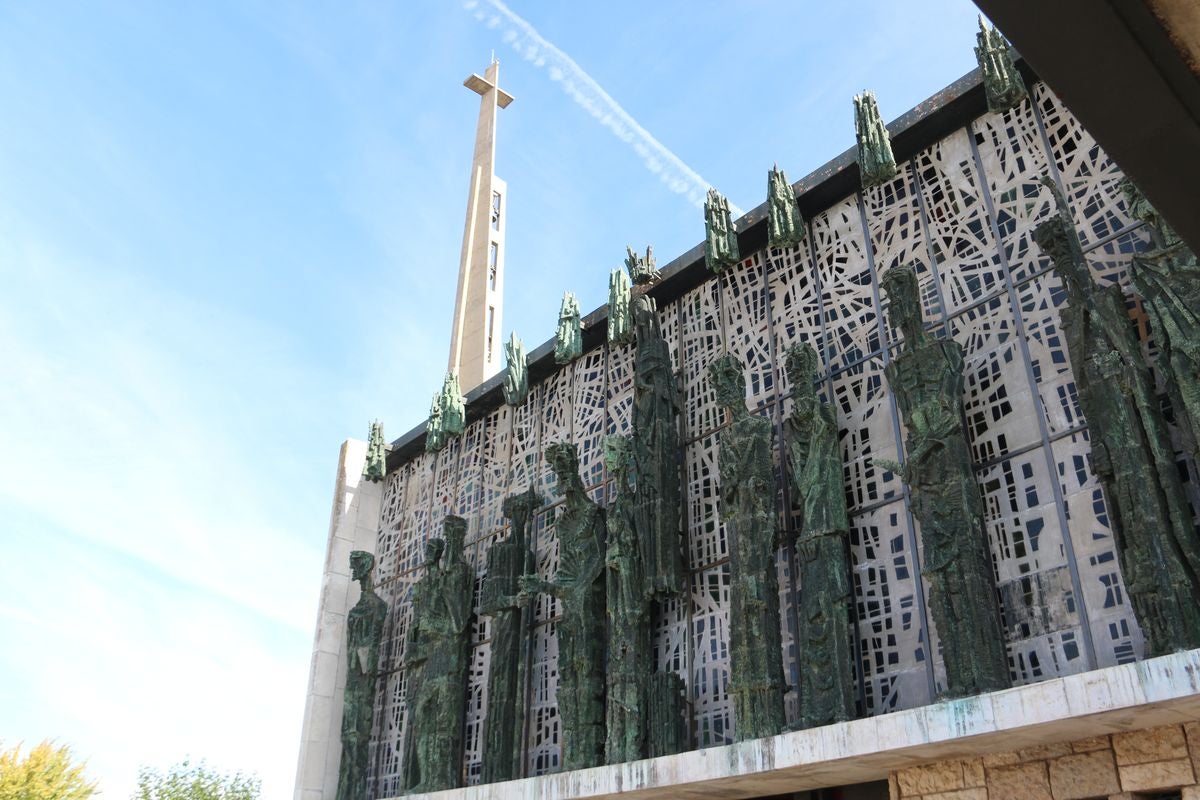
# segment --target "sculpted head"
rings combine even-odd
[[[636,326],[639,331],[656,331],[658,324],[656,301],[651,297],[643,293],[633,298],[631,305],[632,315]]]
[[[557,493],[563,494],[567,488],[579,481],[578,470],[578,458],[576,446],[567,442],[551,443],[545,450],[545,454],[558,480]]]
[[[603,441],[603,448],[605,463],[608,470],[615,473],[628,469],[632,462],[632,438],[626,435],[614,434],[606,437]]]
[[[1040,250],[1056,262],[1070,255],[1070,246],[1067,227],[1059,216],[1055,216],[1037,226],[1034,231],[1033,237]]]
[[[366,551],[356,550],[351,552],[349,560],[353,580],[360,581],[369,576],[373,567],[375,560],[374,555]]]
[[[718,404],[727,408],[745,407],[746,384],[742,366],[736,357],[729,353],[725,353],[712,362],[708,367],[709,379],[713,386]]]
[[[434,537],[427,541],[425,547],[425,566],[430,567],[438,563],[445,548],[445,539]]]
[[[1157,225],[1159,221],[1159,215],[1157,211],[1131,179],[1125,178],[1119,183],[1128,212],[1135,218],[1153,225]]]
[[[516,525],[523,524],[526,517],[541,500],[531,489],[517,494],[508,495],[504,500],[502,506],[503,515]]]
[[[1040,182],[1049,188],[1055,199],[1057,214],[1035,227],[1033,237],[1040,250],[1054,261],[1055,273],[1062,279],[1069,294],[1077,297],[1091,288],[1091,276],[1085,262],[1066,198],[1053,180],[1044,176]]]
[[[889,303],[889,317],[892,323],[901,329],[907,343],[919,338],[923,330],[919,289],[915,271],[911,266],[899,265],[891,269],[885,274],[880,283],[882,289],[886,292]]]
[[[794,394],[810,394],[815,393],[815,383],[818,367],[818,357],[814,348],[809,343],[798,343],[790,346],[786,351],[785,367],[792,385]]]

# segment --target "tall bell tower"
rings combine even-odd
[[[473,73],[463,84],[481,96],[469,189],[448,367],[449,371],[457,373],[464,394],[498,372],[501,366],[502,312],[506,211],[506,184],[494,174],[497,109],[506,108],[515,98],[498,87],[499,63],[494,57],[483,77]]]

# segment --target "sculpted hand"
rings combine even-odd
[[[885,470],[890,471],[898,475],[903,476],[904,469],[902,465],[892,459],[872,458],[872,464]]]
[[[523,602],[528,601],[544,591],[546,582],[542,579],[535,575],[521,575],[518,580],[519,591],[518,598]]]

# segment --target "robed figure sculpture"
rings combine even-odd
[[[1158,363],[1175,415],[1175,421],[1184,437],[1185,446],[1194,459],[1200,462],[1200,265],[1195,254],[1174,231],[1132,182],[1127,179],[1122,184],[1125,201],[1131,215],[1145,222],[1153,247],[1134,255],[1131,264],[1134,285],[1151,322],[1151,336],[1158,350]]]
[[[371,575],[375,557],[366,551],[354,551],[349,555],[352,578],[360,583],[361,597],[347,616],[347,668],[342,721],[342,751],[336,800],[367,800],[368,746],[371,737],[378,667],[379,648],[387,611],[386,602],[375,593]]]
[[[1200,646],[1200,551],[1164,419],[1119,286],[1097,286],[1084,259],[1066,202],[1053,182],[1044,180],[1056,197],[1059,212],[1034,230],[1035,243],[1052,259],[1054,270],[1065,286],[1070,303],[1061,313],[1080,404],[1088,425],[1092,468],[1103,486],[1124,583],[1147,642],[1148,655],[1155,656]]]
[[[632,451],[636,477],[635,525],[647,590],[658,601],[681,595],[686,586],[681,541],[681,473],[679,459],[678,415],[680,399],[669,347],[661,333],[655,301],[646,294],[638,294],[632,304],[636,333],[635,378]]]
[[[604,511],[587,496],[580,476],[576,447],[568,442],[548,445],[545,452],[557,478],[556,493],[566,499],[554,524],[559,542],[559,568],[554,580],[547,581],[534,574],[525,574],[520,581],[523,594],[547,593],[559,598],[562,604],[562,616],[557,623],[559,680],[557,701],[562,733],[564,771],[602,765],[605,751],[605,518]]]
[[[484,723],[484,751],[482,774],[484,784],[520,778],[519,762],[521,757],[520,738],[523,727],[524,704],[522,670],[528,623],[527,603],[521,602],[518,583],[520,576],[533,567],[533,556],[530,545],[534,515],[543,500],[531,489],[506,497],[503,503],[503,514],[511,522],[507,539],[492,544],[487,553],[487,572],[482,585],[480,614],[490,616],[491,651],[489,665],[487,711]]]
[[[730,675],[729,690],[734,702],[734,734],[737,741],[776,735],[784,728],[784,684],[778,584],[775,555],[778,546],[772,456],[772,422],[766,417],[750,415],[745,402],[745,381],[740,361],[726,353],[709,365],[709,379],[714,386],[717,403],[727,409],[731,423],[720,432],[719,461],[720,489],[720,513],[731,541]]]
[[[795,542],[800,588],[798,617],[799,715],[796,728],[810,728],[853,718],[855,684],[851,618],[852,588],[848,546],[849,528],[838,427],[832,407],[821,400],[816,390],[817,353],[809,344],[789,347],[785,364],[792,386],[794,407],[785,424],[793,500],[803,511]]]
[[[463,545],[467,524],[461,516],[447,516],[444,525],[444,539],[434,538],[426,546],[425,574],[414,586],[412,604],[413,614],[402,667],[408,672],[409,719],[403,772],[405,789],[409,792],[427,792],[453,788],[461,785],[463,754],[463,722],[466,700],[466,672],[470,657],[470,630],[474,583],[474,571],[463,558]]]
[[[965,433],[962,405],[964,356],[961,346],[952,340],[931,337],[924,329],[916,273],[908,266],[893,267],[881,281],[888,297],[891,322],[903,333],[903,350],[884,369],[907,430],[905,465],[879,461],[880,465],[898,472],[910,490],[912,511],[919,524],[923,550],[922,573],[929,581],[929,605],[940,641],[946,676],[945,697],[959,697],[1007,688],[1010,684],[1007,653],[984,520],[984,510]]]
[[[604,440],[605,464],[613,479],[616,495],[606,511],[607,527],[606,557],[608,632],[606,743],[606,762],[612,764],[644,758],[646,753],[648,686],[652,669],[649,619],[650,601],[635,521],[634,506],[633,457],[631,437],[613,434]]]

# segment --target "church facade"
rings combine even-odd
[[[493,784],[486,794],[454,789],[438,797],[605,796],[637,786],[647,796],[754,796],[935,798],[1082,797],[1196,796],[1198,782],[1200,655],[1188,650],[1151,659],[1098,469],[1063,320],[1072,295],[1033,234],[1064,207],[1096,285],[1119,287],[1151,369],[1156,345],[1132,278],[1134,258],[1155,246],[1154,231],[1133,212],[1122,190],[1122,173],[1045,83],[1023,67],[1029,94],[1004,112],[989,112],[981,72],[973,72],[889,126],[896,173],[865,189],[852,150],[793,185],[805,233],[798,245],[770,247],[766,203],[735,222],[740,252],[734,266],[710,272],[698,247],[664,267],[650,290],[678,384],[678,454],[684,590],[652,608],[652,671],[677,675],[684,694],[685,752],[568,776],[563,768],[559,648],[562,601],[547,593],[531,599],[521,673],[517,783]],[[427,543],[452,515],[465,519],[464,557],[476,575],[462,726],[461,786],[483,782],[493,618],[479,613],[490,548],[510,535],[504,499],[533,490],[545,500],[533,513],[529,545],[534,573],[551,580],[561,566],[555,519],[562,511],[548,445],[575,444],[583,489],[601,508],[614,502],[617,489],[604,457],[605,437],[632,432],[636,346],[606,340],[607,306],[584,317],[582,355],[566,364],[555,363],[552,340],[528,354],[529,397],[517,405],[506,403],[500,374],[467,394],[465,431],[428,450],[423,424],[391,444],[382,482],[361,479],[367,451],[354,441],[343,447],[296,792],[297,800],[334,799],[339,764],[346,616],[359,597],[346,561],[352,549],[374,553],[374,589],[389,608],[379,650],[369,762],[369,797],[403,795],[411,718],[407,663],[414,590],[425,573]],[[736,542],[723,514],[719,451],[728,423],[708,376],[709,366],[726,353],[742,364],[748,412],[770,423],[779,545],[775,554],[785,722],[794,726],[801,715],[803,594],[795,539],[803,522],[789,476],[787,425],[794,403],[784,352],[803,342],[817,351],[817,385],[836,422],[847,508],[853,714],[845,722],[736,743],[731,678],[731,634]],[[891,313],[885,276],[902,266],[914,268],[926,333],[956,343],[962,354],[961,419],[979,498],[1010,689],[962,699],[949,690],[948,660],[931,605],[932,575],[905,470],[907,422],[888,377],[904,341]],[[1183,433],[1170,423],[1174,460],[1192,508],[1200,501],[1200,483]],[[881,782],[836,796],[815,791]],[[614,242],[614,264],[626,243]]]

